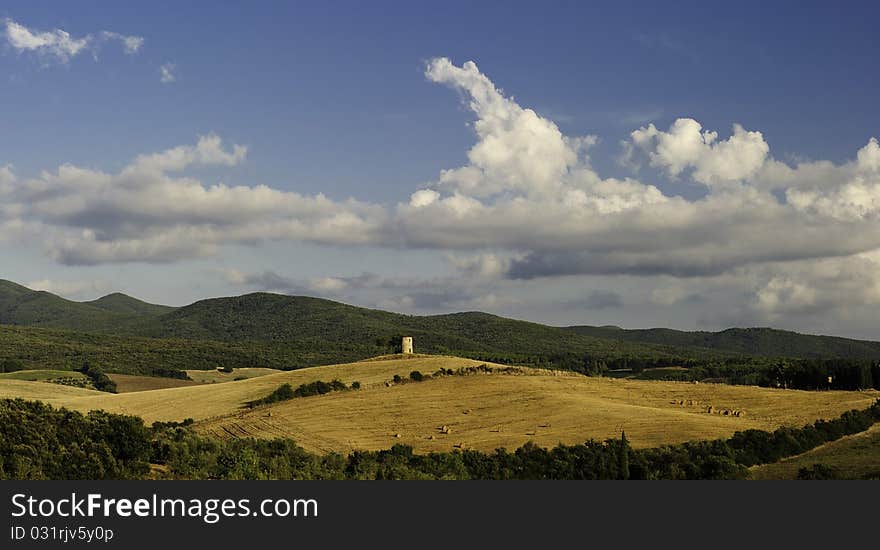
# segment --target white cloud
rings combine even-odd
[[[39,177],[17,183],[9,193],[5,205],[7,218],[16,217],[39,226],[39,233],[52,257],[64,264],[92,264],[114,262],[164,262],[215,255],[227,244],[259,242],[270,239],[302,240],[334,244],[355,244],[374,241],[384,219],[383,209],[353,200],[336,202],[322,195],[306,196],[264,186],[229,186],[219,183],[208,185],[190,177],[170,175],[196,165],[234,166],[245,160],[247,148],[239,144],[226,150],[218,136],[201,136],[196,145],[176,147],[159,153],[140,156],[116,174],[64,164],[52,172],[43,172]]]
[[[880,146],[873,138],[846,163],[815,161],[790,166],[773,158],[761,134],[737,126],[725,141],[691,119],[680,119],[665,132],[650,125],[634,132],[630,143],[663,172],[708,185],[707,194],[696,199],[666,195],[657,187],[633,178],[602,178],[591,165],[587,153],[595,138],[566,137],[553,122],[504,95],[472,62],[457,67],[445,58],[428,63],[426,78],[460,90],[474,116],[475,142],[464,165],[441,172],[433,182],[415,187],[408,200],[392,206],[295,193],[267,186],[236,186],[203,182],[184,173],[200,165],[234,167],[247,160],[246,146],[225,146],[217,135],[204,136],[195,143],[139,156],[116,173],[64,164],[29,180],[1,170],[0,223],[37,236],[56,260],[70,265],[121,262],[167,262],[222,254],[227,245],[248,245],[269,240],[306,241],[330,245],[362,245],[436,250],[447,257],[467,284],[448,294],[437,290],[452,279],[412,281],[375,276],[333,277],[305,280],[239,275],[237,285],[344,296],[360,292],[382,299],[409,296],[415,309],[441,303],[465,305],[487,297],[506,298],[492,287],[540,277],[595,276],[665,276],[702,281],[723,276],[748,277],[754,304],[747,314],[764,315],[795,302],[806,308],[812,291],[818,308],[833,285],[785,273],[785,266],[837,261],[879,249]],[[683,304],[695,293],[669,286],[643,298],[655,306]],[[866,270],[862,282],[870,289],[873,275]]]
[[[124,53],[131,55],[136,53],[140,50],[144,43],[144,38],[142,37],[130,35],[125,35],[110,31],[102,31],[101,35],[100,35],[103,40],[115,40],[120,42],[123,47]]]
[[[29,28],[11,19],[4,19],[6,41],[17,52],[32,52],[46,59],[53,59],[58,62],[65,64],[78,55],[87,51],[91,51],[96,55],[101,46],[108,41],[118,41],[126,54],[133,54],[139,51],[145,41],[142,37],[126,35],[111,31],[103,31],[96,37],[91,34],[87,34],[78,38],[74,37],[68,32],[61,29],[55,29],[48,31],[42,31]]]
[[[163,83],[171,83],[176,81],[176,76],[174,72],[176,68],[175,64],[171,63],[166,63],[160,66],[160,81]]]
[[[688,169],[693,169],[691,176],[695,181],[709,185],[747,180],[756,174],[763,164],[769,152],[769,147],[760,132],[746,130],[736,123],[733,128],[733,135],[723,141],[717,141],[718,132],[704,131],[698,121],[688,118],[678,118],[667,132],[659,130],[652,124],[631,133],[632,143],[649,153],[651,165],[665,169],[671,176],[678,176]]]
[[[59,29],[55,29],[51,31],[34,31],[10,19],[6,19],[6,36],[8,44],[19,52],[32,51],[42,54],[52,56],[63,63],[82,52],[92,43],[93,38],[90,34],[80,38],[74,38],[66,31]]]
[[[823,178],[806,178],[797,185],[786,189],[786,197],[789,203],[800,211],[836,219],[845,222],[877,220],[880,215],[880,147],[876,138],[871,138],[868,143],[857,152],[856,160],[840,167],[830,166],[826,163],[806,164],[803,168],[799,166],[782,177],[796,178],[800,172],[812,172],[821,171]],[[777,172],[786,172],[782,169]]]

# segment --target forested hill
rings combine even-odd
[[[427,316],[412,316],[352,306],[319,298],[262,293],[203,300],[178,308],[151,304],[117,293],[89,302],[74,302],[46,292],[33,291],[15,283],[0,280],[0,325],[51,328],[124,337],[211,341],[235,343],[239,348],[248,342],[260,343],[255,349],[274,343],[285,343],[286,356],[310,357],[305,363],[367,357],[387,351],[384,346],[393,335],[414,335],[417,352],[434,353],[484,354],[487,358],[545,358],[556,355],[579,355],[600,358],[629,357],[678,359],[683,357],[702,359],[740,356],[880,359],[880,343],[833,337],[807,335],[771,329],[731,329],[720,332],[685,332],[668,329],[626,330],[613,327],[554,327],[475,312]]]
[[[157,307],[125,296],[129,301],[142,303],[145,308],[141,312],[117,306],[122,301],[110,296],[91,302],[75,302],[44,291],[35,291],[10,281],[0,280],[0,324],[53,328],[72,329],[86,331],[114,331],[123,326],[139,321],[148,311],[151,316],[158,312]]]
[[[671,355],[672,351],[663,346],[623,342],[579,334],[556,327],[508,319],[484,313],[475,312],[430,316],[412,316],[352,306],[324,299],[263,293],[255,293],[237,297],[203,300],[161,316],[149,328],[144,335],[158,337],[228,341],[268,341],[283,342],[296,341],[312,344],[315,348],[356,346],[377,355],[391,336],[408,334],[414,337],[417,351],[427,353],[482,352],[501,356],[545,356],[555,353],[610,355],[629,354],[645,357]]]
[[[874,359],[880,358],[880,342],[859,340],[828,336],[809,335],[769,328],[733,328],[717,332],[695,331],[691,332],[662,328],[628,330],[617,327],[571,326],[566,329],[579,334],[634,343],[646,343],[681,348],[699,348],[745,355],[772,357],[829,358]]]

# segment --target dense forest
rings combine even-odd
[[[880,400],[867,409],[850,411],[833,420],[820,420],[801,428],[783,427],[772,432],[753,430],[738,432],[727,440],[702,441],[638,450],[631,448],[623,432],[620,438],[545,449],[529,443],[512,452],[501,448],[490,454],[469,450],[418,455],[409,446],[397,445],[383,452],[357,451],[345,456],[336,453],[320,456],[305,451],[290,440],[237,439],[224,441],[200,437],[191,430],[191,422],[145,425],[140,418],[94,411],[86,415],[36,402],[0,399],[0,479],[139,479],[149,477],[180,479],[635,479],[744,479],[749,466],[774,462],[851,434],[862,432],[880,420]]]

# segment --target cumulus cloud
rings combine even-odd
[[[31,52],[46,59],[50,59],[65,64],[78,55],[90,50],[95,56],[104,43],[111,41],[120,43],[126,54],[138,53],[145,40],[140,36],[126,35],[111,31],[102,31],[96,36],[89,34],[76,38],[66,31],[59,29],[44,31],[33,29],[8,18],[2,21],[5,25],[5,37],[8,44],[18,53]]]
[[[837,310],[855,309],[880,305],[880,259],[878,252],[861,254],[844,258],[826,259],[809,262],[796,262],[781,269],[767,268],[755,291],[752,306],[771,321],[787,315],[800,315],[822,311],[827,313]]]
[[[468,164],[441,172],[436,182],[414,193],[409,202],[396,206],[396,227],[410,246],[464,250],[485,250],[507,258],[505,276],[520,279],[574,275],[670,275],[678,277],[708,277],[755,264],[849,256],[880,247],[880,232],[868,223],[877,207],[876,165],[880,162],[876,140],[871,140],[852,161],[839,166],[829,162],[803,163],[792,167],[770,157],[770,148],[760,132],[734,125],[732,134],[724,140],[692,119],[680,118],[664,132],[652,124],[634,131],[627,142],[633,162],[637,153],[645,155],[651,166],[674,178],[688,178],[707,187],[707,195],[694,199],[665,195],[658,187],[633,179],[603,178],[591,167],[587,153],[595,139],[563,135],[554,123],[503,94],[471,61],[459,67],[443,57],[427,64],[426,78],[458,90],[475,116],[476,144],[468,151]]]
[[[713,131],[703,131],[699,122],[689,118],[678,118],[667,131],[658,130],[652,123],[631,133],[632,142],[641,149],[647,151],[652,165],[664,169],[672,176],[678,176],[687,169],[693,169],[691,176],[695,181],[708,185],[741,181],[751,178],[762,166],[769,152],[769,145],[765,142],[761,133],[756,131],[747,131],[741,126],[735,123],[732,134],[727,140],[717,141],[718,133]]]
[[[264,186],[228,186],[222,183],[207,185],[196,179],[175,173],[200,165],[234,166],[245,160],[247,148],[241,145],[224,148],[219,136],[202,136],[195,145],[175,147],[159,153],[139,156],[116,174],[66,164],[32,179],[17,182],[7,194],[6,207],[21,219],[37,224],[50,254],[61,263],[75,265],[121,262],[163,262],[214,255],[226,244],[258,242],[271,239],[303,240],[332,244],[355,244],[373,241],[372,235],[382,227],[384,213],[381,208],[353,200],[334,201],[321,194],[308,196]]]
[[[174,63],[166,63],[160,66],[160,81],[163,83],[171,83],[176,81],[176,76],[174,72],[176,67]]]
[[[412,187],[409,199],[393,206],[285,191],[269,186],[227,186],[221,182],[208,184],[187,175],[187,170],[204,165],[233,167],[247,160],[246,146],[225,146],[219,136],[206,135],[195,143],[137,157],[116,173],[65,164],[27,180],[7,168],[0,170],[0,224],[40,235],[53,258],[68,264],[175,260],[221,254],[226,245],[289,239],[335,245],[362,245],[435,250],[448,257],[463,284],[450,277],[414,281],[370,275],[303,280],[252,274],[236,283],[247,287],[337,296],[370,295],[373,303],[394,299],[412,308],[504,303],[511,296],[495,289],[542,277],[615,276],[687,278],[702,287],[692,291],[658,290],[643,299],[657,307],[683,304],[695,295],[710,296],[712,281],[738,276],[737,291],[750,304],[741,314],[766,317],[809,307],[822,308],[856,288],[875,289],[877,277],[869,254],[880,248],[880,144],[873,137],[846,162],[806,161],[790,165],[774,158],[761,132],[736,125],[726,138],[692,119],[680,118],[664,131],[650,124],[631,133],[627,142],[633,163],[642,158],[655,172],[647,177],[685,179],[705,187],[698,199],[675,196],[642,179],[602,177],[592,165],[590,156],[596,136],[566,136],[554,122],[503,93],[472,61],[459,66],[442,57],[427,63],[425,78],[458,90],[472,115],[475,140],[463,165],[441,171],[431,183]],[[858,267],[859,279],[810,271],[832,265]]]

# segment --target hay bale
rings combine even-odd
[[[400,433],[397,433],[393,436],[396,438],[400,438],[402,437]]]

